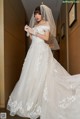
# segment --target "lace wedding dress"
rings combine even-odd
[[[29,49],[24,61],[20,78],[18,82],[16,84],[10,96],[7,104],[7,108],[10,112],[10,115],[13,116],[18,115],[22,117],[28,117],[32,119],[35,119],[39,117],[39,115],[41,119],[80,119],[80,74],[71,76],[60,64],[53,56],[52,52],[49,46],[44,40],[39,38],[40,37],[32,36],[32,42]],[[49,26],[47,25],[39,25],[41,26],[37,26],[33,27],[33,29],[42,34],[48,30],[50,30]]]

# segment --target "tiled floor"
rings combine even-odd
[[[9,115],[9,111],[5,110],[7,109],[1,109],[0,107],[0,113],[3,112],[5,113],[6,111],[7,117],[6,119],[30,119],[26,117],[27,118],[23,118],[16,115],[17,116],[11,116]],[[0,117],[0,119],[1,119],[1,118]],[[38,119],[39,119],[39,118],[38,117]]]

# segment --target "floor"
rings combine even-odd
[[[9,111],[5,109],[0,108],[0,113],[4,113],[2,112],[6,113],[7,117],[5,118],[1,118],[0,116],[0,119],[30,119],[26,117],[27,118],[23,118],[16,115],[17,116],[11,116],[9,115]],[[38,117],[38,119],[39,119],[39,118]]]
[[[6,118],[0,118],[1,119],[27,119],[29,118],[24,118],[17,116],[11,116],[9,115],[9,111],[8,111],[5,109],[0,108],[0,113],[6,113]]]

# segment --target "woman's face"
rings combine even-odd
[[[42,18],[41,14],[37,13],[34,15],[36,21],[38,22],[42,20]]]

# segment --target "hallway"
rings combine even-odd
[[[34,1],[32,0],[0,0],[0,19],[1,17],[0,24],[0,70],[0,114],[2,113],[6,113],[7,115],[7,117],[1,118],[1,114],[0,117],[0,119],[26,119],[16,115],[16,116],[13,117],[9,115],[9,111],[5,109],[7,108],[6,107],[9,96],[13,89],[16,83],[19,79],[21,73],[24,60],[31,43],[31,41],[27,36],[26,38],[26,33],[24,30],[24,28],[25,24],[29,24],[29,21],[31,17],[33,11],[36,6],[40,5],[42,1],[40,0],[39,1],[35,0]],[[71,75],[80,73],[80,12],[79,14],[80,8],[80,2],[71,4],[73,3],[62,2],[62,0],[44,0],[44,4],[48,5],[52,10],[53,14],[57,29],[57,32],[56,37],[60,46],[60,50],[54,51],[52,51],[54,56],[61,64]],[[75,16],[76,17],[72,18],[74,16],[69,16],[74,13],[72,13],[71,12],[72,8],[74,9],[75,8],[72,12],[75,11],[74,14]],[[5,116],[5,114],[2,115]]]

